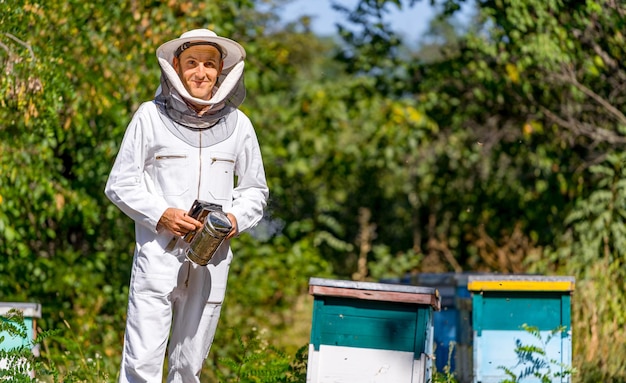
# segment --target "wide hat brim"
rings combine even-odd
[[[196,29],[182,34],[179,38],[167,42],[161,45],[156,51],[157,57],[162,58],[173,65],[173,60],[176,50],[183,44],[187,42],[194,42],[201,41],[214,43],[220,46],[223,51],[223,70],[227,70],[231,68],[239,62],[245,59],[246,55],[245,49],[238,43],[230,39],[218,36],[213,31],[206,29]]]

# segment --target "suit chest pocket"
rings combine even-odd
[[[189,157],[187,153],[179,152],[166,152],[162,153],[157,153],[155,157],[155,180],[158,188],[163,196],[176,196],[181,195],[188,191],[190,182],[189,171]]]
[[[207,173],[208,177],[207,182],[207,188],[210,195],[216,200],[227,200],[232,199],[232,193],[234,185],[235,156],[233,154],[224,152],[211,152],[209,157],[208,166],[209,168]]]

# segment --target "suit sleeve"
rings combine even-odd
[[[126,131],[123,140],[106,184],[105,193],[110,200],[122,211],[137,223],[145,226],[156,233],[158,221],[168,206],[165,200],[152,190],[150,180],[146,180],[144,170],[149,144],[151,139],[149,126],[151,122],[145,113],[146,109],[145,103],[135,114]]]
[[[232,206],[228,211],[236,217],[240,233],[255,226],[262,218],[269,194],[261,152],[256,134],[248,118],[243,114],[239,119],[243,125],[240,131],[241,136],[240,145],[237,157],[235,172],[237,176],[237,184],[234,189]]]

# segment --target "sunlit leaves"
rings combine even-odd
[[[191,28],[205,27],[218,20],[217,33],[236,29],[234,19],[239,7],[251,7],[253,3],[246,1],[219,5],[205,2],[149,3],[121,1],[49,1],[45,2],[13,1],[0,3],[0,118],[0,251],[6,258],[0,265],[0,292],[6,300],[36,300],[42,302],[44,313],[39,325],[53,327],[63,318],[71,319],[79,330],[81,341],[98,346],[105,340],[116,344],[101,344],[108,350],[119,350],[119,337],[104,334],[119,334],[123,319],[133,247],[132,222],[107,201],[103,193],[104,184],[125,127],[139,103],[152,98],[158,84],[159,69],[153,53],[159,44]]]

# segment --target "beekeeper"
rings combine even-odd
[[[199,382],[200,373],[213,341],[226,288],[228,271],[232,256],[229,244],[230,238],[258,223],[262,217],[268,194],[262,158],[256,135],[249,118],[238,109],[245,97],[243,78],[245,51],[240,44],[206,29],[196,29],[160,46],[156,52],[161,71],[161,81],[154,100],[142,104],[135,113],[126,131],[104,191],[109,199],[135,222],[136,244],[132,268],[126,326],[119,382],[161,382],[166,347],[168,357],[167,382]],[[196,199],[220,205],[234,227],[207,266],[199,266],[185,257],[186,241],[178,240],[168,247],[170,240],[202,227],[202,223],[186,214]]]

